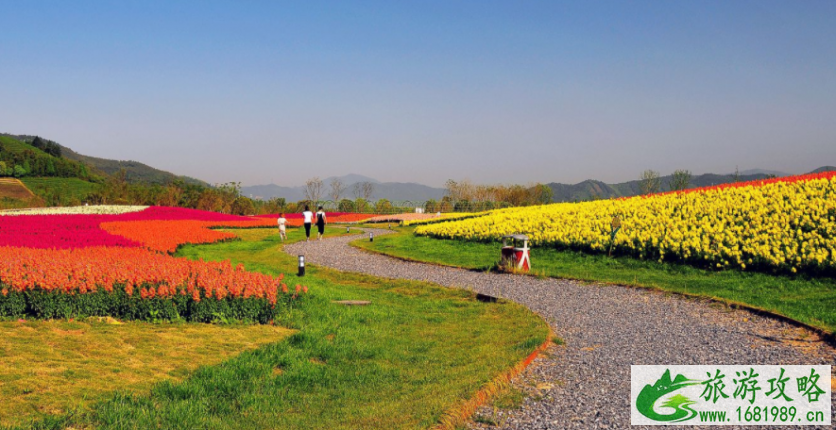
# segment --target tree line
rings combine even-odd
[[[127,172],[123,169],[118,173],[107,177],[102,185],[96,190],[88,194],[83,203],[98,204],[143,205],[182,207],[224,213],[242,215],[252,215],[257,213],[257,207],[263,205],[249,198],[242,196],[240,183],[233,182],[221,184],[217,184],[213,187],[187,183],[181,180],[177,180],[165,185],[155,184],[131,183],[126,180]]]
[[[549,186],[541,183],[531,183],[526,185],[514,184],[509,185],[499,184],[489,185],[475,184],[468,180],[457,181],[450,179],[445,184],[446,194],[440,201],[430,200],[425,203],[425,211],[430,212],[468,212],[481,211],[508,207],[538,205],[552,203],[553,191]]]
[[[645,195],[657,193],[663,191],[662,182],[659,172],[652,170],[644,170],[639,178],[639,186],[641,193]],[[689,170],[680,169],[673,172],[668,183],[668,191],[680,191],[691,188],[693,175]],[[741,175],[736,165],[735,171],[732,175],[732,182],[736,183],[741,181]],[[768,174],[766,178],[772,178],[777,177],[773,174]]]
[[[427,212],[460,212],[481,211],[504,207],[534,205],[551,203],[553,196],[551,188],[541,183],[522,185],[477,185],[468,180],[456,181],[451,179],[445,183],[446,194],[439,202],[433,199],[416,204]],[[304,189],[306,200],[296,205],[307,204],[314,206],[311,202],[320,202],[326,197],[336,204],[336,209],[345,212],[364,212],[389,213],[399,211],[413,211],[416,206],[400,207],[386,199],[379,199],[372,203],[376,184],[369,182],[354,183],[351,189],[354,199],[342,198],[349,192],[349,188],[340,179],[334,178],[327,185],[317,176],[306,181]]]

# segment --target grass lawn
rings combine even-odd
[[[202,367],[181,381],[156,383],[147,394],[113,394],[86,414],[56,416],[43,421],[38,428],[165,429],[293,429],[312,428],[345,429],[423,429],[438,423],[445,412],[455,408],[502,372],[519,362],[548,338],[548,327],[543,320],[522,306],[509,302],[487,303],[477,302],[471,293],[408,281],[391,281],[308,266],[305,278],[296,278],[296,258],[281,252],[276,229],[231,230],[244,240],[181,248],[177,255],[208,260],[230,259],[250,270],[273,274],[286,273],[285,282],[291,287],[299,283],[309,286],[311,293],[279,322],[296,331],[287,340],[259,346],[216,365]],[[370,300],[370,306],[347,307],[332,302],[345,299]],[[288,229],[291,242],[304,237],[298,229]],[[327,228],[326,235],[344,234],[344,227]],[[170,355],[171,348],[157,347],[157,356]]]
[[[28,177],[20,179],[32,192],[42,198],[55,204],[68,204],[74,200],[81,202],[87,199],[90,194],[100,189],[101,185],[93,183],[77,178],[39,177]]]
[[[36,200],[30,199],[21,200],[21,199],[10,198],[3,195],[0,199],[0,210],[9,209],[22,209],[42,206],[42,203]]]
[[[627,257],[610,258],[604,255],[593,255],[570,251],[534,248],[532,254],[532,272],[538,275],[635,286],[650,287],[672,292],[693,294],[747,305],[771,311],[822,329],[830,333],[836,332],[836,280],[828,278],[791,277],[733,270],[721,271],[709,271],[685,265],[639,260]],[[354,241],[354,246],[403,258],[473,269],[486,270],[492,269],[499,260],[500,244],[457,241],[429,238],[412,234],[415,227],[398,227],[399,234],[376,237],[374,242]]]
[[[226,326],[203,324],[154,324],[131,322],[122,324],[99,321],[28,321],[0,322],[0,397],[0,425],[22,425],[41,415],[88,410],[93,403],[110,398],[115,390],[136,393],[147,393],[154,384],[164,380],[179,381],[201,366],[217,364],[237,353],[286,338],[294,332],[285,328],[264,325]]]

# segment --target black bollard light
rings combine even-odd
[[[299,255],[298,258],[298,276],[301,277],[305,275],[305,268],[304,255]]]
[[[350,233],[350,226],[346,226],[346,233]]]
[[[370,232],[369,236],[370,242],[373,242],[374,238],[374,236],[373,232]]]

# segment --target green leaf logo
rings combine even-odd
[[[637,410],[646,417],[655,421],[668,422],[680,422],[689,420],[695,417],[698,413],[689,406],[697,403],[684,395],[678,394],[672,397],[659,406],[669,408],[675,411],[670,414],[660,414],[654,411],[654,406],[657,401],[664,396],[687,386],[700,384],[699,381],[688,379],[682,375],[678,375],[673,379],[671,379],[670,370],[666,370],[660,379],[656,381],[653,385],[646,385],[639,394],[636,403]]]

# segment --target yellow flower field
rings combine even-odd
[[[722,267],[771,267],[790,271],[807,270],[832,272],[836,267],[836,171],[774,180],[698,189],[687,192],[660,194],[644,197],[576,203],[564,203],[497,210],[481,217],[417,227],[414,233],[441,238],[476,240],[496,240],[507,234],[526,233],[535,245],[606,253],[610,246],[613,220],[617,216],[622,224],[613,244],[614,253],[631,255],[645,259],[672,260]]]

